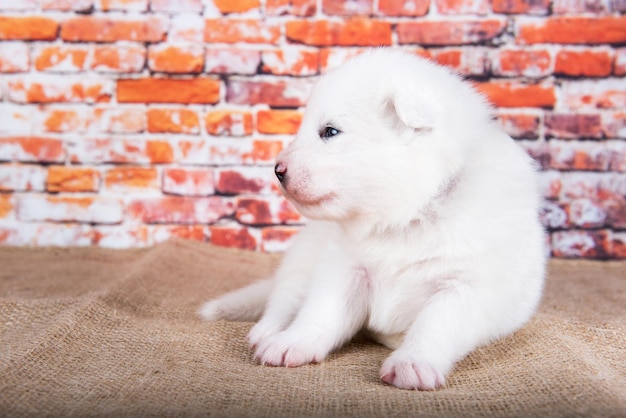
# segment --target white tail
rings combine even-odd
[[[241,289],[226,294],[218,298],[205,303],[198,312],[203,319],[210,321],[214,321],[222,319],[238,321],[258,321],[262,315],[270,294],[273,288],[273,282],[270,278],[252,284]]]

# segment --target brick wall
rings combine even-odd
[[[280,195],[272,180],[273,159],[296,132],[309,89],[315,77],[367,46],[391,45],[421,54],[452,67],[472,80],[495,104],[504,127],[541,163],[543,191],[547,200],[544,221],[548,228],[554,257],[626,258],[626,1],[620,0],[91,0],[0,0],[0,242],[12,245],[95,245],[122,247],[149,245],[175,236],[264,251],[282,251],[303,221]]]

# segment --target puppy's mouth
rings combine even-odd
[[[319,206],[329,203],[337,197],[336,193],[331,192],[324,194],[320,196],[309,196],[303,195],[299,193],[292,193],[284,189],[285,194],[289,198],[295,203],[302,206],[312,207]]]

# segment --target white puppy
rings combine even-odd
[[[540,202],[536,174],[529,156],[492,121],[491,109],[472,87],[448,70],[429,61],[398,51],[373,49],[320,78],[314,88],[295,141],[279,154],[275,170],[285,195],[310,222],[296,238],[273,279],[260,282],[205,304],[200,312],[205,319],[255,320],[261,318],[248,335],[257,360],[264,365],[292,367],[321,361],[362,330],[393,350],[379,372],[383,382],[402,388],[427,390],[440,387],[455,363],[478,346],[515,331],[531,318],[541,297],[545,267],[544,234],[538,218]]]

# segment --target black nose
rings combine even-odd
[[[279,162],[275,165],[274,170],[275,174],[278,179],[281,183],[283,182],[285,178],[287,173],[287,169],[286,165],[280,162]]]

